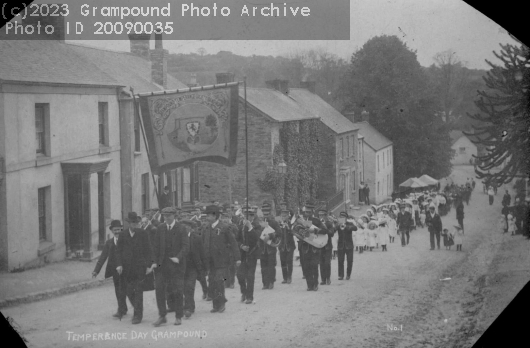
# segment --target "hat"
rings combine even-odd
[[[283,200],[279,202],[279,205],[283,205],[287,206],[287,202],[284,200]]]
[[[368,220],[370,220],[369,216],[365,214],[362,214],[360,217],[360,219],[365,218]]]
[[[281,209],[281,213],[285,213],[290,214],[290,210],[288,209]]]
[[[141,218],[142,217],[138,216],[136,212],[129,212],[128,215],[128,217],[124,220],[130,223],[136,223],[141,221]]]
[[[347,218],[348,216],[349,215],[345,212],[340,212],[339,215],[339,217],[343,218],[341,217]]]
[[[270,203],[266,202],[264,202],[261,209],[262,211],[262,212],[266,213],[270,213],[271,211],[271,207]]]
[[[221,217],[226,218],[230,218],[230,214],[226,212],[222,212],[220,215]]]
[[[382,210],[383,211],[387,211],[388,213],[389,209],[387,207],[383,207]]]
[[[322,213],[326,214],[329,212],[324,208],[319,208],[318,211],[318,213]]]
[[[430,203],[429,208],[430,209],[431,208],[435,208],[435,207],[434,203]]]
[[[173,207],[167,207],[162,209],[161,214],[165,215],[166,214],[171,214],[175,215],[177,212],[177,210]]]
[[[373,220],[368,223],[368,228],[370,229],[379,227],[378,226],[378,225],[377,221]]]
[[[211,214],[213,213],[217,215],[215,216],[219,216],[220,212],[220,210],[219,206],[215,205],[210,205],[206,207],[205,214]]]
[[[118,227],[122,228],[123,226],[120,221],[121,220],[112,220],[110,225],[109,228],[111,231],[114,228]]]
[[[248,206],[242,208],[242,212],[245,216],[246,213],[248,213],[248,215],[255,215],[255,210]]]
[[[313,210],[315,207],[314,203],[312,202],[306,202],[304,206],[305,209],[309,210]]]

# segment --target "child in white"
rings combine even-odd
[[[516,218],[510,213],[509,215],[508,213],[508,232],[512,234],[510,235],[515,235],[516,226],[515,223]]]
[[[462,247],[464,235],[464,233],[462,229],[459,225],[455,225],[454,228],[453,232],[453,236],[454,244],[456,244],[457,251],[462,251]]]
[[[389,216],[388,222],[389,238],[391,243],[393,243],[395,238],[397,235],[397,223],[395,218],[395,214],[392,212]]]
[[[373,220],[368,223],[368,246],[370,249],[370,251],[373,251],[374,246],[375,248],[377,233],[378,225],[376,221],[374,220]]]
[[[423,208],[420,213],[420,223],[422,228],[425,227],[426,215],[425,211]]]
[[[365,248],[366,244],[365,235],[364,223],[361,217],[358,221],[358,226],[357,231],[353,232],[355,233],[355,242],[356,250],[358,249],[361,254]]]
[[[379,231],[378,235],[380,243],[382,247],[382,251],[387,251],[387,245],[389,242],[389,233],[388,222],[389,218],[384,215],[382,219],[379,220]]]

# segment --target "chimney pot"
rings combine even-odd
[[[234,74],[232,73],[227,72],[223,73],[216,73],[216,84],[222,84],[227,83],[234,82]]]
[[[128,34],[130,42],[130,50],[133,54],[143,58],[149,61],[150,55],[150,41],[151,35],[142,33],[139,34],[133,33]]]
[[[288,80],[274,79],[276,80],[272,80],[266,81],[266,84],[267,88],[273,89],[287,95],[289,94],[289,88],[288,86],[289,82]]]
[[[301,88],[304,88],[308,90],[312,93],[315,93],[316,81],[301,81],[300,84]]]

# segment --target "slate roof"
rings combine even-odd
[[[19,40],[0,40],[0,79],[3,80],[42,83],[51,83],[85,85],[112,86],[132,86],[136,93],[146,92],[163,89],[158,85],[151,82],[151,69],[150,62],[140,57],[135,56],[127,52],[120,52],[100,49],[49,40],[29,40],[25,41]],[[168,74],[168,89],[186,88],[186,86]]]
[[[316,94],[304,88],[289,88],[289,96],[301,105],[307,112],[312,113],[321,119],[324,124],[337,134],[340,134],[357,130],[360,128],[356,126],[333,107]]]
[[[318,119],[318,117],[304,109],[301,105],[292,99],[278,91],[268,88],[251,88],[247,87],[247,101],[250,106],[254,107],[274,120],[278,122],[284,122],[314,119]],[[240,87],[239,93],[241,100],[244,100],[244,91],[243,87]]]
[[[359,135],[364,136],[364,142],[373,149],[377,151],[386,147],[393,144],[392,142],[366,121],[359,122],[353,124],[359,128]]]

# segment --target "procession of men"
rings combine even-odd
[[[297,211],[289,210],[285,201],[280,201],[274,213],[270,202],[264,202],[260,207],[255,205],[221,204],[215,201],[207,206],[191,205],[180,208],[169,206],[147,211],[142,218],[134,212],[127,214],[125,231],[119,220],[114,220],[109,227],[112,233],[94,270],[93,276],[97,275],[108,258],[105,278],[113,277],[118,308],[113,316],[120,319],[127,314],[127,297],[134,309],[132,324],[141,323],[143,315],[143,292],[155,290],[158,318],[153,324],[156,328],[167,323],[167,313],[174,313],[176,325],[182,325],[182,318],[190,318],[195,311],[195,287],[197,280],[201,286],[203,300],[212,302],[211,313],[223,313],[226,309],[225,289],[232,289],[237,278],[242,303],[251,304],[255,302],[255,283],[258,259],[260,264],[262,290],[273,290],[277,277],[276,269],[278,254],[280,260],[282,284],[292,284],[294,252],[298,247],[300,266],[309,291],[318,291],[319,286],[331,285],[332,261],[336,250],[338,280],[350,280],[353,266],[354,248],[360,254],[380,248],[387,252],[388,244],[394,243],[394,236],[400,235],[402,248],[410,244],[410,233],[421,226],[428,228],[431,250],[440,249],[441,234],[446,239],[440,217],[442,210],[446,215],[454,198],[457,209],[455,231],[463,230],[463,193],[468,189],[450,186],[440,193],[436,190],[410,194],[391,203],[370,206],[358,219],[344,210],[336,217],[325,208],[310,201]]]

